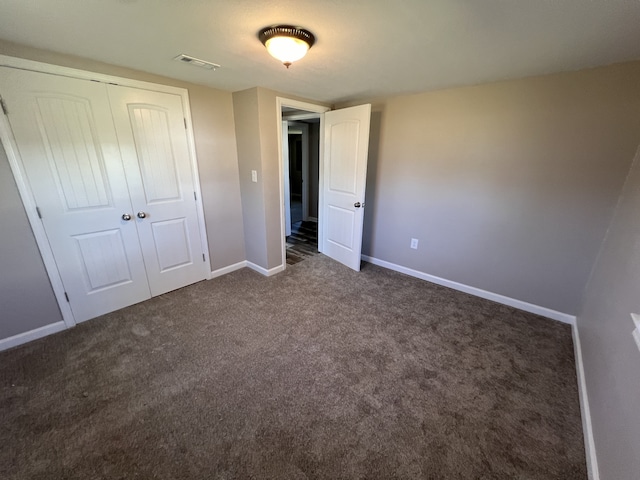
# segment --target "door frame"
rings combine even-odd
[[[181,97],[194,185],[197,200],[195,200],[201,241],[206,258],[205,264],[206,268],[205,279],[211,279],[211,267],[208,240],[205,227],[204,212],[196,153],[188,91],[182,88],[158,84],[81,70],[4,55],[0,55],[0,66],[85,80],[94,81],[177,95]],[[3,146],[31,227],[65,324],[67,328],[73,327],[76,323],[73,313],[65,296],[65,290],[52,251],[49,245],[44,227],[36,211],[36,203],[24,169],[7,115],[0,113],[0,140]]]
[[[331,110],[331,108],[324,106],[277,96],[276,103],[278,150],[279,191],[280,203],[280,215],[281,233],[280,237],[282,260],[282,270],[286,269],[285,211],[284,198],[283,160],[282,137],[282,107],[290,107],[308,112],[312,112],[312,117],[320,117],[319,154],[319,196],[318,201],[320,206],[322,200],[323,170],[324,126],[324,113]],[[320,238],[323,231],[323,217],[318,210],[318,238]],[[301,119],[299,115],[297,118],[287,118],[287,120]],[[319,243],[319,251],[321,251],[321,247]]]

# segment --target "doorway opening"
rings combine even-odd
[[[283,162],[288,165],[288,172],[282,172],[288,176],[289,194],[289,209],[285,208],[286,222],[286,261],[288,265],[292,265],[318,253],[318,209],[319,173],[320,119],[316,117],[300,119],[300,115],[308,114],[297,111],[283,112],[283,129],[287,123],[287,148],[283,148],[283,155],[288,156],[288,162]],[[291,115],[297,116],[297,120],[290,120]]]
[[[288,99],[278,98],[279,133],[281,166],[282,224],[282,265],[293,265],[319,253],[318,242],[322,228],[322,217],[320,213],[321,179],[322,138],[323,115],[329,108]]]
[[[309,120],[319,119],[319,162],[317,230],[318,251],[356,271],[360,270],[368,150],[371,104],[366,104],[330,111],[327,107],[276,97],[280,177],[282,269],[286,269],[286,238],[291,232],[291,203],[289,145],[289,123],[312,124]],[[302,188],[300,196],[302,201],[303,221],[308,218],[309,200],[309,189]],[[305,167],[304,154],[306,149],[302,148],[302,164],[299,170],[308,174],[309,168]]]

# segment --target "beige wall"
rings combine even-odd
[[[577,320],[583,354],[585,374],[601,479],[634,480],[638,478],[640,468],[640,354],[631,334],[634,327],[629,313],[640,313],[640,147],[633,166],[629,174],[617,209],[587,288],[583,309]]]
[[[245,219],[247,259],[267,270],[282,266],[282,230],[280,214],[280,170],[277,127],[278,123],[277,108],[277,97],[281,97],[324,106],[323,104],[258,87],[233,94],[238,140],[239,163],[243,210],[251,217]],[[258,186],[251,181],[250,169],[258,170]],[[260,256],[250,256],[249,252],[260,252]],[[258,195],[263,195],[260,203]]]
[[[258,95],[257,87],[239,92],[233,93],[233,99],[239,170],[239,175],[244,223],[246,259],[250,262],[262,267],[267,268],[267,250],[264,199],[264,187],[260,129]],[[257,171],[257,183],[251,180],[251,171]]]
[[[62,321],[62,316],[55,298],[42,260],[17,189],[4,149],[0,147],[0,226],[0,307],[0,339],[6,338],[54,323]]]
[[[0,41],[0,54],[7,55],[111,75],[185,88],[189,91],[190,102],[198,161],[211,263],[213,271],[245,260],[244,237],[234,122],[232,97],[231,93],[79,58],[49,52]],[[20,203],[16,190],[4,189],[0,191],[0,201],[3,205]],[[8,241],[4,235],[0,240],[0,250],[2,256],[14,254],[15,242]],[[34,241],[32,231],[21,229],[18,244],[28,244]],[[36,323],[51,323],[39,317],[32,319]],[[16,319],[24,314],[16,310]],[[1,323],[10,322],[4,315]],[[58,308],[55,304],[54,311]]]
[[[640,130],[640,62],[573,73],[562,74],[378,100],[374,102],[368,177],[363,253],[429,274],[569,314],[577,314],[586,281],[602,240],[636,147]],[[419,238],[419,250],[409,249],[410,238]]]

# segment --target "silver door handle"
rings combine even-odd
[[[355,204],[354,202],[354,207],[356,208],[360,208],[362,206],[360,202],[356,202]]]
[[[121,220],[128,221],[132,219],[130,218],[132,218],[130,214],[123,214],[121,218],[123,219]]]
[[[147,216],[145,212],[141,211],[137,213],[137,217],[141,219],[147,218],[145,217]]]

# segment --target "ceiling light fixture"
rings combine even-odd
[[[288,68],[293,62],[303,58],[315,42],[315,38],[313,34],[307,30],[301,28],[288,25],[278,25],[263,28],[258,34],[258,37],[273,57],[279,60]]]

